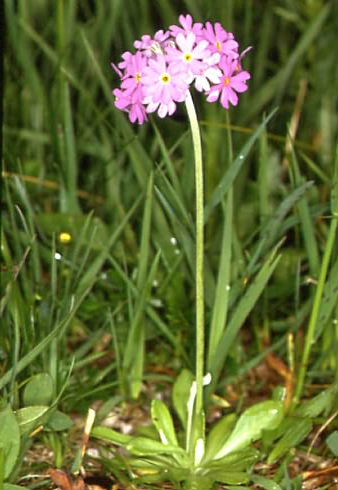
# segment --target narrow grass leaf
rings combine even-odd
[[[31,364],[34,359],[45,350],[52,340],[64,330],[65,330],[70,323],[74,317],[78,309],[87,295],[90,290],[85,290],[75,301],[71,301],[69,311],[65,318],[59,321],[55,328],[39,343],[30,351],[20,359],[19,359],[15,368],[16,375],[18,374],[30,364]],[[0,389],[2,389],[6,384],[10,382],[14,371],[14,365],[0,378]]]
[[[337,286],[338,268],[338,258],[331,267],[327,280],[324,287],[323,296],[320,306],[318,318],[318,325],[315,334],[315,341],[317,341],[324,331],[326,327],[332,318],[334,318],[335,310],[338,303],[338,290]]]
[[[214,208],[221,202],[235,180],[241,168],[253,145],[264,130],[269,122],[276,113],[277,109],[274,109],[263,121],[255,131],[240,151],[238,155],[225,174],[222,178],[219,184],[211,196],[204,210],[205,216],[205,223],[207,222]]]
[[[248,273],[250,274],[256,264],[258,259],[270,248],[274,241],[280,237],[281,226],[286,216],[295,204],[302,198],[305,193],[314,183],[312,180],[304,183],[289,194],[281,203],[272,217],[268,221],[264,227],[261,234],[261,239],[258,243],[255,251],[253,254],[248,266]]]
[[[133,215],[141,201],[141,195],[135,202],[125,216],[121,222],[109,238],[107,244],[102,251],[87,269],[85,273],[82,277],[79,283],[78,287],[78,291],[82,291],[88,288],[95,280],[97,274],[101,268],[108,256],[111,248],[115,243],[119,237],[126,226],[131,216]]]
[[[145,333],[144,328],[143,321],[146,310],[146,305],[149,299],[151,287],[155,278],[160,257],[160,252],[158,252],[150,269],[146,283],[142,285],[140,290],[132,320],[124,353],[123,366],[125,379],[129,381],[129,387],[131,392],[131,396],[135,399],[138,397],[142,386],[143,374]]]
[[[285,66],[283,67],[278,76],[278,83],[276,103],[279,104],[284,94],[287,85],[297,64],[301,58],[308,51],[310,46],[318,37],[323,27],[323,25],[332,7],[330,3],[328,3],[322,7],[317,16],[313,16],[313,21],[308,26],[304,33],[295,46]]]
[[[141,241],[139,253],[138,268],[136,286],[139,291],[145,285],[147,277],[147,273],[150,250],[151,242],[150,235],[151,237],[151,223],[153,200],[153,173],[150,173],[149,179],[146,192],[144,210],[142,222],[142,226]]]
[[[217,283],[211,321],[208,351],[208,366],[209,366],[214,355],[225,327],[227,318],[228,304],[230,285],[231,261],[232,235],[232,231],[233,225],[232,221],[233,215],[233,194],[232,189],[230,189],[227,196],[227,203],[223,210],[224,221],[222,242],[221,253]]]
[[[63,99],[62,103],[63,107],[63,124],[65,144],[65,159],[63,162],[65,180],[64,184],[67,190],[65,198],[66,204],[66,209],[62,210],[68,212],[75,214],[76,213],[80,213],[80,208],[78,200],[77,189],[78,169],[77,156],[74,131],[73,118],[71,102],[70,89],[68,81],[62,80],[62,95]]]
[[[307,418],[298,419],[297,424],[293,424],[286,430],[281,438],[274,446],[268,457],[267,462],[268,464],[272,464],[282,457],[304,440],[312,430],[312,425],[311,420]]]
[[[276,258],[276,254],[280,246],[280,243],[272,252],[251,284],[243,295],[234,311],[216,350],[210,364],[210,369],[212,376],[212,382],[211,386],[214,387],[217,381],[229,351],[238,332],[252,309],[256,303],[277,265],[279,261],[280,257]]]
[[[317,277],[320,265],[318,247],[316,239],[313,218],[311,215],[309,205],[306,194],[304,194],[302,198],[298,201],[297,205],[303,237],[304,246],[306,251],[309,264],[310,272],[314,277]],[[301,177],[297,158],[295,153],[292,149],[291,157],[292,155],[292,164],[294,176],[295,186],[299,187],[302,184],[304,184],[305,179]]]

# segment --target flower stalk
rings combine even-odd
[[[203,172],[202,151],[200,131],[196,112],[190,91],[188,91],[185,103],[189,120],[192,135],[195,165],[195,178],[196,222],[196,256],[195,261],[196,299],[196,386],[197,384],[195,411],[196,417],[200,414],[203,408],[203,386],[204,364],[204,346],[205,342],[204,323],[204,195]]]

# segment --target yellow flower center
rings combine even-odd
[[[163,73],[161,76],[161,82],[166,85],[167,83],[168,85],[171,81],[171,76],[167,73]]]
[[[137,83],[140,83],[142,79],[141,74],[140,72],[137,72],[135,76],[135,79]]]
[[[219,40],[218,42],[217,40],[216,45],[217,50],[221,52],[222,50],[222,44]]]
[[[226,77],[224,80],[224,86],[228,86],[229,85],[231,81],[230,77]]]
[[[193,59],[193,57],[191,53],[186,53],[184,56],[184,61],[188,63],[190,63]]]

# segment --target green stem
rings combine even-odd
[[[204,363],[204,206],[203,173],[202,152],[200,131],[196,112],[190,92],[189,91],[185,102],[190,124],[192,134],[195,164],[195,179],[196,211],[196,386],[197,384],[195,412],[197,416],[201,413],[203,406],[203,385]]]
[[[330,227],[323,258],[319,277],[317,286],[307,334],[305,341],[305,345],[301,362],[294,399],[294,403],[298,403],[302,394],[304,383],[312,346],[315,341],[315,332],[317,324],[323,292],[328,269],[336,237],[337,223],[337,217],[334,214]]]

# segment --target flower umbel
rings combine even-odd
[[[247,82],[250,78],[250,74],[242,69],[241,62],[242,57],[239,53],[239,46],[232,33],[226,31],[218,21],[214,24],[208,22],[204,25],[200,23],[195,23],[190,15],[180,15],[179,20],[181,26],[172,25],[167,31],[157,31],[153,37],[147,34],[142,36],[141,40],[135,41],[136,54],[125,52],[122,56],[122,61],[116,66],[112,64],[121,81],[121,86],[113,91],[116,107],[128,113],[130,121],[142,124],[147,120],[147,113],[157,112],[160,117],[171,116],[176,111],[177,103],[185,101],[190,86],[194,85],[197,90],[206,94],[208,102],[215,102],[219,99],[222,106],[229,110],[230,104],[237,105],[238,101],[238,94],[248,89]]]

